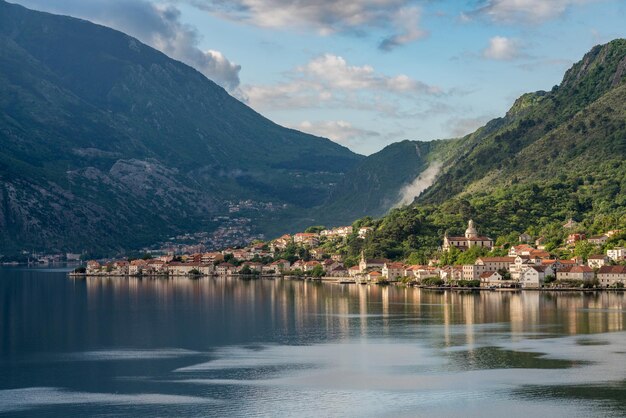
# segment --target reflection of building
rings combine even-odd
[[[473,220],[469,220],[467,228],[463,237],[451,237],[446,234],[444,237],[444,242],[443,247],[444,251],[447,251],[454,247],[462,251],[466,250],[473,246],[485,247],[489,249],[493,248],[493,241],[491,238],[484,236],[480,236],[474,224]]]

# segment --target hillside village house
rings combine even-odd
[[[326,256],[326,252],[324,249],[320,248],[314,248],[310,250],[309,253],[311,256],[312,257],[318,260],[322,260],[324,256],[325,254]]]
[[[302,271],[308,272],[312,271],[315,267],[319,266],[322,264],[318,261],[309,261],[304,263],[304,270]]]
[[[584,265],[580,266],[565,267],[556,272],[556,276],[557,280],[581,280],[586,282],[590,282],[594,279],[595,275],[594,271],[589,267]]]
[[[157,273],[155,274],[163,273],[165,272],[165,268],[166,264],[163,260],[157,259],[155,260],[150,260],[148,261],[146,266],[150,272],[151,273]]]
[[[519,235],[518,240],[521,243],[527,243],[531,241],[532,239],[532,238],[529,234],[525,233],[523,233]]]
[[[194,262],[186,263],[172,262],[167,267],[168,275],[177,276],[184,276],[189,275],[193,270],[197,271],[201,274],[209,275],[214,272],[214,266],[211,264],[203,264]]]
[[[305,263],[303,260],[298,259],[292,264],[291,268],[292,272],[294,270],[299,270],[304,271]]]
[[[350,277],[354,277],[360,274],[361,272],[360,267],[357,265],[356,265],[349,268],[348,269],[348,274]]]
[[[441,269],[435,267],[419,265],[413,265],[405,268],[404,276],[406,277],[413,278],[418,281],[421,281],[426,278],[440,277]]]
[[[588,257],[587,264],[590,267],[596,269],[608,264],[609,260],[608,256],[600,254],[601,255],[591,255]]]
[[[510,247],[508,252],[508,256],[512,256],[513,257],[520,255],[524,255],[528,256],[531,252],[535,250],[534,248],[529,245],[525,244],[521,244],[519,245]]]
[[[333,268],[327,272],[327,276],[332,277],[346,277],[350,276],[348,271],[344,266],[340,265]]]
[[[626,286],[626,266],[620,265],[614,266],[603,266],[598,270],[597,275],[600,286],[605,287],[611,287],[615,286],[619,284],[623,287]]]
[[[456,237],[445,235],[444,237],[443,250],[448,251],[453,247],[454,247],[462,251],[466,250],[473,246],[485,247],[489,249],[493,248],[493,241],[491,238],[484,236],[480,236],[474,224],[473,220],[469,220],[467,228],[463,237]]]
[[[595,245],[601,245],[605,244],[608,240],[609,237],[608,236],[603,234],[603,235],[592,236],[587,239],[588,242]]]
[[[128,272],[129,275],[137,275],[141,274],[143,269],[147,266],[147,261],[140,259],[136,259],[138,260],[132,260],[129,265]]]
[[[508,271],[511,264],[515,262],[515,257],[479,257],[474,264],[467,265],[463,265],[463,278],[466,280],[478,280],[483,272],[492,271],[504,270]]]
[[[317,234],[313,233],[296,233],[294,236],[294,243],[309,247],[315,247],[319,245],[319,238]]]
[[[517,246],[513,246],[509,249],[508,256],[516,256],[520,255],[523,256],[527,256],[541,259],[550,257],[550,255],[547,251],[543,250],[536,249],[526,244],[522,244]]]
[[[322,230],[320,233],[320,237],[326,237],[330,239],[337,238],[345,238],[352,234],[353,230],[353,226],[341,226],[343,227],[338,227],[331,229]]]
[[[228,276],[232,275],[236,273],[236,268],[237,267],[232,264],[228,263],[221,263],[216,266],[215,270],[218,275],[224,276]]]
[[[562,228],[569,229],[574,228],[579,224],[571,218],[567,221],[567,222],[562,225],[564,227]]]
[[[626,258],[626,248],[620,247],[618,247],[613,249],[607,250],[607,255],[611,260],[615,262],[624,261]]]
[[[282,251],[286,249],[292,242],[292,238],[290,234],[285,234],[271,243],[270,246],[273,250],[274,251]]]
[[[447,266],[440,269],[439,277],[447,283],[451,283],[463,279],[463,270],[462,266]]]
[[[366,259],[364,254],[362,251],[361,258],[359,264],[359,273],[365,273],[373,269],[382,269],[385,263],[389,261],[385,259]]]
[[[284,271],[289,271],[291,264],[288,260],[281,259],[273,262],[270,265],[274,270],[277,273]]]
[[[576,242],[583,240],[585,240],[586,237],[585,234],[579,233],[575,233],[568,235],[566,242],[567,245],[572,245],[576,244]]]
[[[344,267],[341,263],[331,259],[327,259],[321,262],[324,269],[324,271],[328,272],[336,268],[337,267]]]
[[[511,277],[516,280],[519,280],[522,272],[526,269],[531,266],[536,266],[541,265],[542,259],[537,257],[527,256],[529,255],[519,255],[514,258],[514,262],[510,265],[510,269]]]
[[[574,260],[559,260],[545,259],[541,261],[541,265],[545,267],[551,267],[551,268],[555,275],[555,273],[563,268],[576,266],[579,264]]]
[[[360,227],[358,231],[358,237],[362,239],[363,239],[371,232],[373,228],[371,227]]]
[[[519,283],[522,288],[538,288],[542,287],[545,281],[546,273],[546,267],[534,265],[529,266],[522,271],[519,277]]]
[[[479,275],[480,285],[482,287],[509,287],[504,285],[504,281],[502,275],[496,271],[487,271],[483,272]]]
[[[94,260],[92,260],[87,262],[86,269],[86,273],[89,274],[95,274],[101,271],[101,264]]]
[[[404,276],[405,269],[405,265],[403,263],[399,263],[385,262],[382,269],[382,274],[387,280],[391,281],[395,281],[399,278]]]
[[[209,253],[204,253],[201,255],[201,259],[200,261],[205,264],[220,262],[224,260],[224,255],[220,252],[207,252]]]
[[[538,250],[545,250],[546,246],[545,247],[546,241],[544,237],[539,237],[539,238],[535,240],[535,245]]]

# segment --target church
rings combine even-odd
[[[451,247],[455,247],[460,250],[464,251],[473,246],[485,247],[492,250],[493,245],[493,241],[491,238],[484,236],[480,236],[472,219],[470,220],[464,236],[460,237],[451,237],[446,234],[444,237],[443,250],[448,251]]]

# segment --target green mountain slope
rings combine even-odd
[[[626,40],[618,39],[607,44],[595,47],[566,73],[562,83],[550,91],[527,94],[518,99],[505,117],[494,120],[467,137],[444,142],[438,155],[445,168],[433,184],[412,205],[394,210],[379,220],[361,220],[356,223],[375,226],[375,232],[362,244],[354,244],[347,253],[355,257],[363,245],[369,254],[399,258],[415,253],[423,260],[437,249],[445,232],[462,233],[469,218],[475,219],[483,233],[499,239],[500,243],[515,241],[517,233],[528,232],[534,237],[543,236],[553,246],[559,245],[567,232],[561,226],[569,217],[579,222],[579,228],[590,233],[601,233],[611,229],[626,228]]]
[[[392,207],[402,201],[401,190],[415,180],[429,165],[438,148],[439,142],[435,141],[430,142],[412,141],[405,140],[388,146],[376,153],[369,156],[357,164],[332,191],[321,212],[321,223],[336,222],[349,222],[357,217],[366,216],[382,216]]]
[[[36,12],[0,0],[0,179],[0,250],[29,248],[66,249],[114,249],[145,244],[177,232],[192,232],[214,227],[209,221],[215,215],[227,213],[229,201],[249,200],[294,212],[321,204],[327,197],[329,189],[362,157],[330,141],[278,126],[230,96],[227,92],[193,69],[117,31],[77,19]]]

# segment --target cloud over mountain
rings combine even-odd
[[[237,88],[240,82],[239,75],[241,67],[230,61],[220,52],[213,50],[202,50],[199,46],[201,38],[197,30],[192,26],[182,23],[180,19],[180,11],[172,5],[158,5],[146,0],[19,0],[25,6],[56,13],[60,13],[82,18],[120,30],[160,50],[170,56],[182,61],[195,68],[214,81],[231,91]]]

